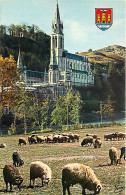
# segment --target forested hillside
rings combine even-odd
[[[43,32],[37,27],[35,25],[30,27],[29,26],[17,25],[12,25],[9,27],[3,28],[3,25],[1,25],[0,28],[0,55],[1,53],[3,57],[8,57],[10,54],[14,56],[15,60],[17,61],[18,54],[19,50],[19,46],[20,44],[21,52],[24,64],[26,65],[27,69],[40,71],[44,71],[46,67],[47,70],[49,65],[50,47],[50,36],[45,34],[44,32]]]

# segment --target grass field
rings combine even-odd
[[[27,138],[27,135],[16,136],[12,136],[0,137],[0,143],[4,142],[8,146],[4,148],[0,148],[0,194],[4,194],[35,195],[62,195],[61,175],[62,167],[66,164],[76,162],[84,164],[90,166],[94,171],[97,177],[101,182],[103,188],[100,194],[105,195],[115,195],[113,194],[121,195],[125,194],[125,163],[123,158],[122,160],[122,164],[114,165],[110,166],[110,162],[108,154],[109,148],[113,146],[117,148],[120,156],[120,148],[125,145],[125,140],[119,141],[104,141],[103,138],[104,134],[112,132],[124,132],[124,126],[114,126],[112,127],[108,127],[92,129],[85,129],[75,130],[72,132],[80,134],[80,141],[72,143],[59,143],[29,144],[25,146],[18,146],[18,138],[22,136]],[[14,151],[18,151],[21,157],[24,161],[24,165],[18,168],[24,180],[21,192],[18,191],[17,186],[13,186],[13,192],[9,193],[10,192],[4,192],[5,188],[5,184],[3,178],[3,167],[7,164],[12,164],[12,155]],[[48,164],[52,170],[52,179],[51,183],[47,186],[41,187],[41,179],[36,179],[36,188],[29,188],[29,182],[30,162],[38,160]],[[86,133],[96,133],[102,139],[103,143],[101,148],[96,149],[92,146],[88,147],[81,147],[80,143],[84,137],[85,137]],[[72,195],[80,195],[82,191],[80,185],[76,185],[72,187],[70,187]],[[94,193],[87,190],[88,195]]]

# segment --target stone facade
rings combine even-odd
[[[17,64],[17,66],[20,71],[21,78],[23,79],[26,86],[27,90],[37,90],[41,95],[43,94],[47,94],[44,96],[48,96],[48,91],[50,95],[51,94],[52,94],[52,98],[54,98],[58,95],[63,95],[69,87],[76,86],[83,86],[94,85],[94,78],[93,73],[91,69],[91,64],[86,57],[84,57],[67,52],[64,48],[64,40],[63,27],[63,23],[60,18],[59,8],[57,2],[55,17],[54,21],[52,24],[51,44],[50,53],[50,61],[48,73],[46,71],[44,72],[40,72],[36,71],[26,70],[26,68],[23,64],[20,52],[20,49]]]
[[[91,68],[91,64],[86,57],[84,57],[69,53],[68,52],[64,50],[64,39],[63,28],[63,24],[60,18],[59,8],[57,3],[55,18],[53,23],[52,24],[52,29],[53,33],[51,35],[51,51],[50,56],[49,75],[49,82],[50,84],[55,83],[61,83],[63,84],[70,83],[70,85],[75,86],[81,86],[94,85],[94,77]]]

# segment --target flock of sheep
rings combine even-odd
[[[70,186],[77,184],[77,183],[81,185],[82,189],[82,195],[85,195],[85,189],[89,190],[94,191],[95,194],[99,194],[102,188],[102,186],[100,182],[97,178],[93,170],[88,166],[82,164],[76,163],[72,163],[64,166],[62,170],[62,179],[63,195],[66,195],[66,190],[68,193],[68,195],[70,195]],[[8,184],[10,184],[10,192],[12,189],[12,185],[17,185],[19,189],[20,190],[23,180],[22,176],[17,168],[19,166],[23,166],[24,162],[20,157],[19,153],[18,152],[14,152],[12,156],[13,161],[13,165],[5,165],[4,169],[3,170],[3,175],[6,186],[6,190],[8,191]],[[35,179],[37,178],[41,178],[42,184],[42,186],[47,185],[50,183],[52,176],[52,172],[50,167],[46,164],[40,161],[35,161],[31,163],[30,168],[30,186],[35,186]],[[46,136],[42,136],[35,134],[32,135],[28,137],[28,140],[29,144],[36,143],[41,143],[45,142],[50,143],[63,143],[72,141],[73,142],[78,141],[79,143],[79,136],[78,134],[68,133],[64,133],[62,134],[54,134]],[[102,142],[100,138],[95,134],[87,134],[85,138],[81,141],[81,146],[85,146],[92,145],[96,148],[101,147]],[[114,162],[117,165],[118,162],[119,164],[123,155],[125,161],[125,147],[122,147],[121,150],[120,159],[118,156],[118,152],[116,148],[115,147],[111,147],[109,151],[109,157],[111,162],[111,166]],[[25,138],[21,137],[19,140],[18,145],[27,144],[27,140]],[[115,137],[119,139],[120,137],[114,135],[121,135],[121,133],[114,133],[108,135],[113,135],[113,139],[115,139]],[[112,140],[112,137],[107,139],[105,134],[104,139],[111,140]]]

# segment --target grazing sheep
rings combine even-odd
[[[48,185],[51,180],[51,178],[52,172],[50,168],[47,164],[45,164],[40,161],[34,161],[36,162],[32,162],[30,168],[30,187],[31,185],[31,180],[33,183],[33,188],[35,184],[35,178],[41,178],[42,182],[42,186],[43,188],[44,184],[47,184]]]
[[[72,142],[75,142],[74,135],[75,134],[71,133],[68,135],[69,139],[69,143],[71,139]]]
[[[29,136],[28,138],[29,144],[35,143],[36,145],[37,141],[37,140],[35,136],[31,136],[33,137]]]
[[[90,136],[94,138],[95,140],[97,138],[97,134],[86,134],[86,136]]]
[[[21,166],[25,163],[24,162],[20,157],[18,153],[19,152],[14,152],[12,156],[13,161],[13,165],[15,165],[15,167],[17,166]]]
[[[98,137],[94,142],[94,147],[96,148],[100,148],[102,143],[102,142]]]
[[[78,140],[76,141],[79,142],[79,135],[78,134],[74,134],[74,140]]]
[[[111,161],[111,166],[113,163],[114,162],[117,166],[118,160],[118,152],[116,148],[115,147],[111,147],[109,150],[109,157]]]
[[[20,139],[19,137],[19,141],[18,145],[24,144],[25,146],[27,143],[27,142],[25,138],[21,137]]]
[[[86,136],[88,137],[85,137],[81,143],[81,146],[86,145],[88,145],[90,142],[90,145],[93,144],[93,137]]]
[[[52,143],[53,141],[53,136],[52,135],[48,135],[47,138],[47,143]]]
[[[59,134],[58,136],[57,134],[53,136],[53,142],[56,143],[58,142]]]
[[[37,142],[40,143],[44,143],[42,142],[46,141],[46,137],[44,136],[37,136]]]
[[[108,134],[104,135],[104,140],[111,140],[116,138],[115,135],[115,133],[110,133],[112,134]]]
[[[121,150],[120,159],[120,161],[123,155],[124,157],[124,161],[125,159],[125,147],[123,147],[119,150]]]
[[[68,142],[69,142],[69,137],[67,136],[59,136],[58,141],[59,143]]]
[[[68,136],[70,134],[68,133],[62,133],[63,136]]]
[[[125,139],[125,134],[123,133],[115,133],[118,140],[124,139],[123,140]]]
[[[5,143],[1,143],[0,146],[0,148],[2,148],[6,147],[6,144]]]
[[[3,170],[3,174],[4,180],[6,184],[6,191],[8,191],[8,183],[10,183],[10,191],[12,191],[12,185],[17,185],[19,190],[20,190],[22,182],[23,182],[23,179],[20,174],[17,168],[13,165],[5,165],[4,169]]]
[[[67,190],[69,195],[71,194],[69,189],[71,185],[80,184],[82,188],[82,195],[85,195],[85,189],[87,189],[96,193],[94,194],[99,194],[101,190],[102,187],[99,180],[96,177],[93,170],[89,167],[82,164],[76,163],[73,163],[65,165],[62,171],[62,181],[63,191],[63,195],[66,195],[66,188]]]

